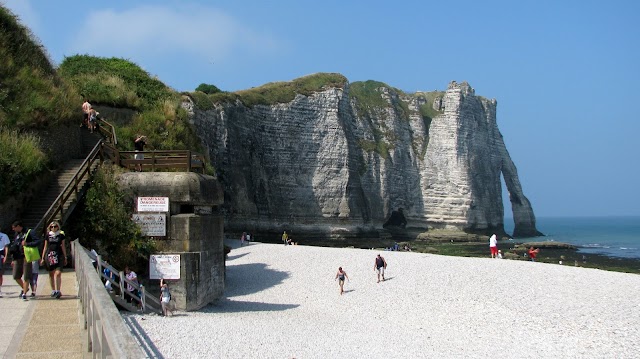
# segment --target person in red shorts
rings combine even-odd
[[[498,253],[497,242],[497,238],[496,234],[492,234],[492,235],[489,240],[490,251],[492,259],[493,258],[497,258]]]

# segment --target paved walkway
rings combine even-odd
[[[40,270],[36,295],[27,301],[17,298],[21,290],[10,274],[11,267],[7,264],[3,278],[2,293],[4,297],[0,299],[0,352],[3,358],[41,358],[45,357],[49,359],[62,358],[83,358],[83,343],[84,339],[81,323],[80,304],[77,296],[78,292],[75,272],[66,268],[62,275],[62,296],[60,300],[49,297],[51,292],[48,273],[44,269]]]

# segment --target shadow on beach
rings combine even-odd
[[[160,352],[153,342],[149,337],[145,331],[137,322],[132,315],[123,315],[122,317],[124,322],[128,326],[136,340],[142,349],[147,355],[148,358],[164,359],[164,356]]]
[[[242,253],[244,254],[232,255],[228,255],[226,259],[228,261],[235,260],[233,259],[238,259],[248,254],[249,253]]]
[[[299,304],[278,304],[258,302],[238,301],[228,299],[219,301],[216,305],[211,305],[204,308],[199,312],[210,313],[231,313],[238,312],[281,311],[299,307]]]
[[[281,283],[290,276],[287,272],[278,271],[268,268],[268,265],[264,263],[251,263],[247,264],[231,265],[227,267],[227,272],[225,293],[227,298],[256,293]]]

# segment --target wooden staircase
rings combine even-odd
[[[100,140],[101,136],[97,133],[92,134],[86,130],[82,130],[82,152],[83,158],[69,160],[58,170],[55,177],[41,194],[32,200],[22,217],[23,223],[26,228],[34,228],[38,230],[42,230],[42,228],[35,228],[61,193],[74,177],[84,162],[86,157]],[[72,206],[74,207],[77,202],[77,194],[73,194],[71,200],[65,202],[62,213],[68,213]],[[78,188],[84,188],[87,177],[78,182]],[[60,221],[60,214],[55,219]],[[94,164],[92,170],[98,165]]]

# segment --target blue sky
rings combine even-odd
[[[277,81],[285,81],[316,72],[339,72],[352,81],[377,80],[407,91],[444,89],[451,80],[470,82],[478,95],[498,99],[498,124],[518,170],[523,188],[537,216],[591,216],[640,215],[639,117],[636,104],[640,97],[640,1],[465,1],[299,1],[196,1],[122,0],[100,1],[0,0],[22,20],[40,40],[56,64],[66,56],[82,54],[130,59],[178,91],[192,90],[200,83],[210,83],[230,92]]]

